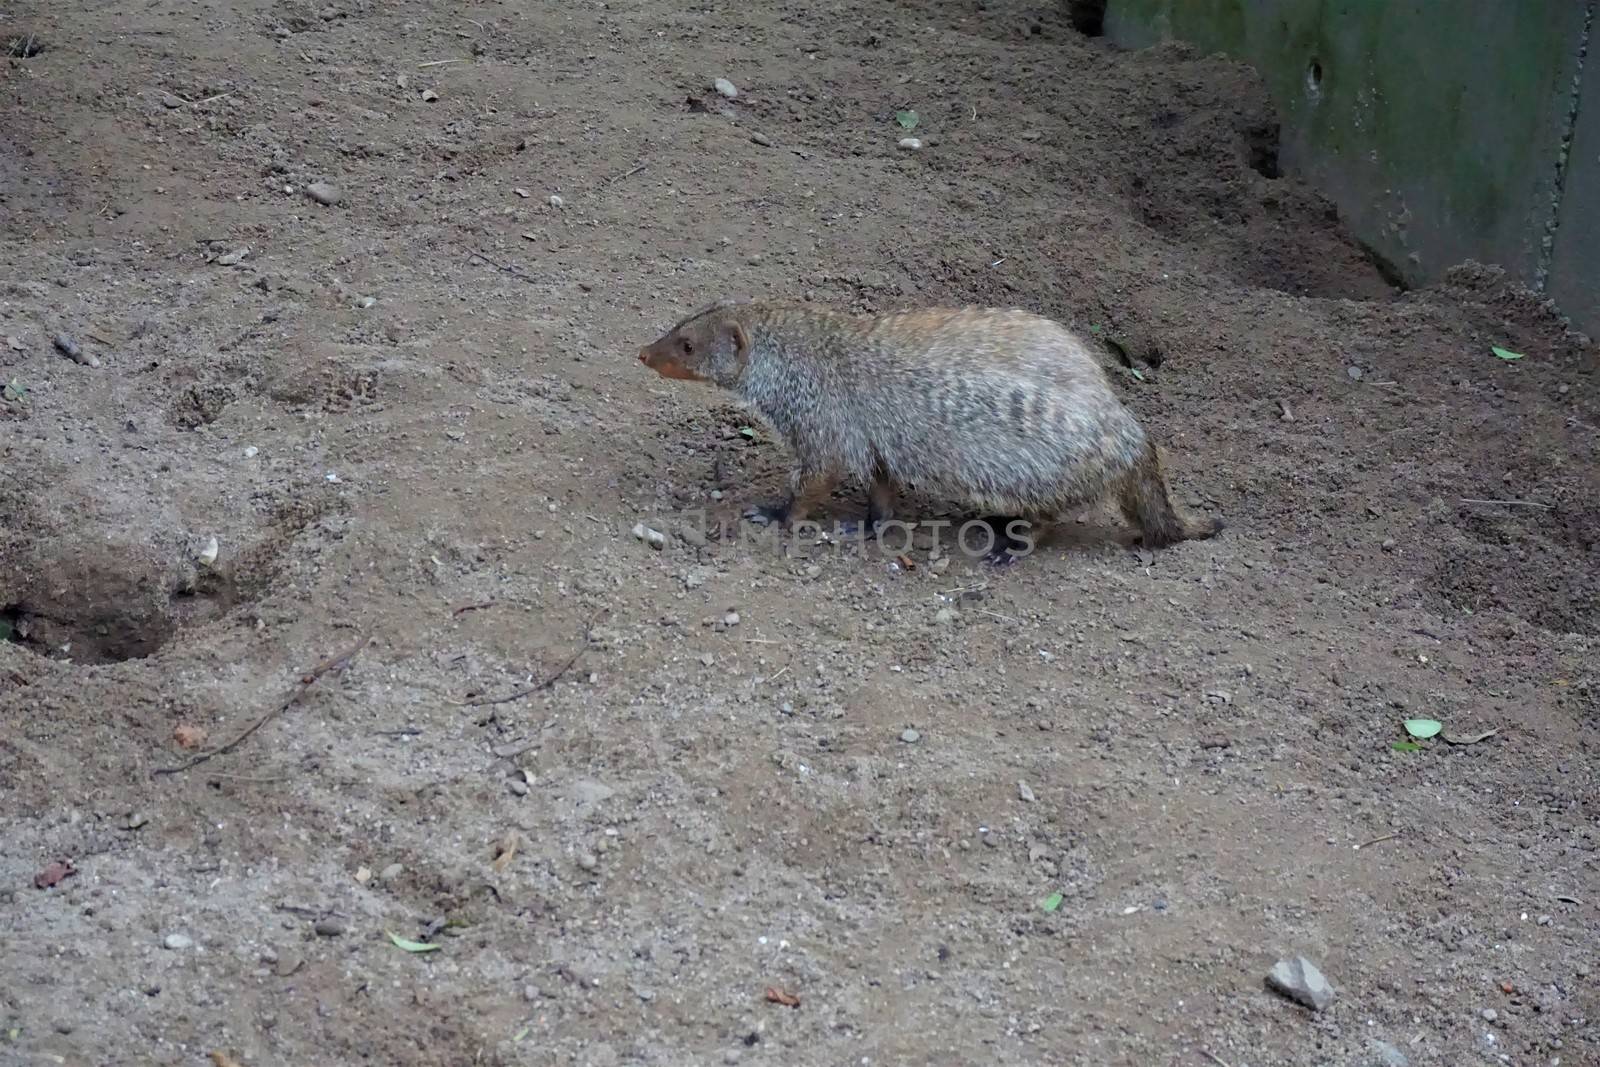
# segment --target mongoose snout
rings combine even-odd
[[[719,303],[699,309],[638,353],[641,362],[663,377],[710,383],[731,392],[786,441],[797,459],[786,501],[746,513],[761,521],[799,522],[847,476],[868,487],[867,522],[872,526],[891,517],[897,489],[905,486],[982,511],[1003,545],[994,561],[1011,563],[1019,553],[1012,522],[1053,519],[1111,496],[1149,548],[1211,537],[1223,528],[1219,520],[1183,515],[1173,505],[1157,449],[1112,389],[1104,370],[1085,343],[1055,321],[1020,310],[931,308],[876,316],[856,316],[812,308],[750,302]]]

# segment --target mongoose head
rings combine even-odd
[[[676,325],[658,340],[640,350],[639,361],[665,378],[707,382],[730,388],[742,375],[750,354],[751,342],[746,328],[731,311],[735,303],[724,301],[702,308]]]

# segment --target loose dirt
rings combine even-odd
[[[1595,348],[1539,299],[1472,264],[1425,291],[1397,291],[1310,189],[1277,171],[1275,119],[1251,71],[1177,46],[1120,54],[1047,3],[797,4],[294,2],[67,3],[0,10],[0,715],[0,1061],[21,1064],[394,1064],[1381,1064],[1600,1063],[1597,667],[1600,635],[1600,397]],[[1007,572],[955,554],[805,544],[786,556],[736,517],[782,490],[782,448],[712,391],[654,378],[633,356],[694,305],[741,293],[863,310],[962,302],[1028,307],[1122,344],[1105,355],[1129,403],[1163,444],[1181,503],[1227,521],[1220,538],[1145,555],[1103,516],[1088,516]],[[1337,989],[1333,1006],[1313,1014],[1264,988],[1275,960],[1312,958]],[[1487,740],[1397,752],[1407,717]],[[236,748],[165,775],[274,713]],[[99,367],[65,358],[55,334],[70,334]],[[76,872],[38,889],[34,877],[58,859]],[[922,150],[897,148],[910,109]],[[864,500],[852,489],[832,517],[856,518]],[[302,680],[370,636],[346,664]]]

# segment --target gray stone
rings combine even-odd
[[[1333,1002],[1335,990],[1314,963],[1302,956],[1279,960],[1265,979],[1268,988],[1315,1011],[1322,1011]]]
[[[326,206],[332,206],[340,202],[342,195],[341,191],[335,186],[329,183],[318,182],[310,184],[305,188],[305,192],[308,197],[317,203]]]
[[[403,865],[399,863],[392,863],[381,870],[379,876],[380,881],[389,882],[396,880],[403,873],[404,869]]]
[[[165,936],[163,943],[164,947],[170,950],[177,951],[185,950],[193,947],[193,939],[183,933],[172,933]]]
[[[901,741],[910,744],[914,744],[920,741],[921,736],[918,731],[912,728],[907,728],[899,735]]]
[[[738,95],[738,91],[732,82],[725,78],[716,78],[714,84],[715,90],[722,96],[728,99],[735,99]]]

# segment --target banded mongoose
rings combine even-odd
[[[995,562],[1014,560],[1016,536],[1000,533],[1016,520],[1048,521],[1111,496],[1149,548],[1213,536],[1223,528],[1219,520],[1184,516],[1172,504],[1157,448],[1113,391],[1105,372],[1086,345],[1059,323],[1021,310],[932,308],[867,317],[797,306],[721,301],[699,309],[638,353],[641,362],[664,377],[711,383],[729,391],[765,420],[791,448],[797,461],[786,502],[745,512],[752,519],[794,524],[806,518],[846,476],[868,486],[867,524],[872,528],[891,517],[897,487],[914,486],[925,495],[977,509],[1008,545]]]

